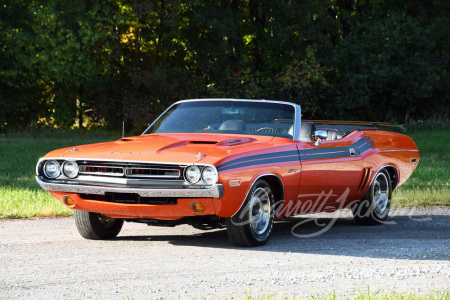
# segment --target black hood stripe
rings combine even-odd
[[[261,165],[265,165],[273,163],[287,162],[294,161],[298,161],[298,154],[294,156],[275,157],[250,161],[231,165],[223,167],[220,166],[216,169],[219,171],[223,171],[231,169],[246,167],[251,166]]]
[[[297,149],[292,151],[288,151],[278,152],[268,153],[251,156],[244,157],[233,160],[222,164],[217,167],[218,169],[221,168],[236,164],[238,163],[247,162],[251,160],[258,160],[270,158],[274,158],[288,156],[294,156],[298,157],[298,153]]]

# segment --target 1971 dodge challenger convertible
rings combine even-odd
[[[275,220],[295,215],[330,211],[350,207],[357,223],[375,225],[383,223],[387,218],[390,208],[392,191],[408,179],[419,161],[419,153],[413,139],[401,134],[378,130],[378,123],[308,121],[302,120],[300,106],[292,103],[261,100],[203,99],[176,102],[154,121],[142,135],[122,138],[117,141],[66,148],[52,151],[39,160],[36,169],[38,183],[65,205],[73,210],[75,223],[81,236],[88,239],[107,239],[117,237],[125,220],[151,225],[172,226],[180,224],[189,224],[199,229],[226,228],[231,241],[238,246],[259,246],[267,242]]]

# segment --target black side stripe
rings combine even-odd
[[[374,144],[368,135],[360,139],[352,145],[348,146],[316,149],[311,149],[296,151],[291,151],[275,152],[244,157],[233,160],[222,164],[217,167],[217,171],[223,171],[238,168],[275,163],[300,161],[305,161],[319,159],[346,157],[351,157],[349,149],[353,148],[355,151],[355,155],[357,156],[374,147]]]
[[[362,153],[374,147],[374,146],[369,144],[365,144],[363,145],[358,149],[360,153]]]
[[[270,158],[255,160],[248,161],[223,167],[221,165],[217,167],[218,172],[219,171],[224,171],[226,170],[250,166],[263,165],[274,163],[287,162],[294,161],[298,162],[298,153],[294,156],[274,157]]]
[[[319,159],[335,158],[344,157],[350,157],[350,153],[347,149],[347,151],[336,152],[324,153],[312,155],[304,156],[301,155],[300,158],[301,161],[305,161]],[[355,153],[355,155],[360,155],[356,153]]]

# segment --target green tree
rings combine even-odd
[[[435,112],[433,103],[440,100],[436,99],[438,87],[442,84],[443,76],[447,63],[442,64],[436,48],[436,44],[431,38],[430,27],[425,26],[418,20],[401,13],[393,13],[390,17],[382,18],[372,18],[368,20],[355,19],[351,27],[351,32],[340,42],[327,65],[333,66],[333,73],[329,74],[330,80],[338,92],[333,98],[334,103],[333,107],[337,115],[342,118],[354,118],[357,111],[362,119],[395,121],[402,122],[407,118],[429,116]]]

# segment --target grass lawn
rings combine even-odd
[[[57,131],[55,132],[44,132],[37,134],[29,134],[0,136],[0,218],[21,218],[63,216],[71,216],[71,211],[64,206],[46,191],[42,190],[35,180],[35,166],[39,158],[48,152],[54,149],[90,143],[115,140],[120,138],[120,134],[105,134],[93,132],[65,131]],[[416,129],[408,133],[417,144],[421,154],[421,158],[418,166],[410,179],[401,187],[393,193],[393,207],[414,206],[450,205],[450,192],[449,185],[450,179],[450,131],[445,127],[444,129]]]
[[[346,300],[450,300],[450,292],[445,290],[435,291],[431,291],[427,293],[405,292],[398,293],[393,291],[391,292],[377,291],[375,292],[367,290],[367,291],[358,290],[354,295],[338,294],[334,292],[328,293],[312,293],[308,296],[294,296],[288,297],[281,295],[277,295],[276,293],[254,296],[251,292],[247,292],[245,296],[238,297],[234,296],[226,297],[216,297],[210,299],[229,300],[227,299],[258,300],[335,300],[339,299]],[[129,295],[128,294],[122,299],[130,300],[134,299],[133,295]],[[207,296],[199,298],[193,298],[195,299],[208,300]],[[180,299],[185,299],[180,296]]]
[[[35,167],[38,160],[47,153],[52,150],[59,148],[91,143],[101,142],[111,140],[116,140],[120,138],[120,134],[114,135],[84,132],[56,131],[58,132],[45,132],[38,135],[27,134],[23,135],[13,135],[5,137],[0,137],[0,218],[21,218],[42,217],[69,216],[73,213],[46,191],[41,188],[37,183],[35,179]]]
[[[437,129],[415,130],[407,133],[415,142],[420,152],[420,160],[418,166],[410,178],[400,187],[393,193],[393,207],[410,206],[450,205],[450,128],[443,129]]]

